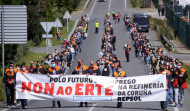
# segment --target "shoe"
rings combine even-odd
[[[15,105],[12,105],[11,108],[15,108]]]
[[[174,107],[177,107],[178,105],[179,104],[175,103]]]
[[[11,106],[9,105],[6,107],[11,108]]]
[[[28,109],[27,105],[26,107],[25,105],[25,109]]]
[[[166,109],[165,107],[164,111],[168,111],[167,107]]]
[[[80,104],[79,107],[83,107],[83,104]]]
[[[27,109],[26,106],[23,106],[22,109]]]
[[[88,104],[85,104],[85,107],[88,107]]]
[[[121,105],[117,105],[117,108],[122,108],[122,106]]]
[[[54,106],[53,104],[51,108],[55,108],[55,104]]]
[[[58,107],[61,108],[61,104],[58,104]]]
[[[184,107],[183,104],[180,104],[180,107],[183,108]]]

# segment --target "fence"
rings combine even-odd
[[[181,39],[179,40],[182,40],[185,45],[190,48],[190,25],[181,18],[176,15],[170,8],[166,6],[166,16],[168,25],[170,25],[177,33],[176,32],[177,36]]]

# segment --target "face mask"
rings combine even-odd
[[[91,68],[94,68],[94,65],[91,65]]]
[[[56,54],[58,51],[55,51]]]
[[[55,66],[55,64],[52,64],[53,69]]]
[[[20,68],[17,68],[18,71]]]
[[[178,69],[182,68],[180,67],[182,66],[178,66]]]
[[[8,70],[11,72],[14,70],[12,69]]]
[[[121,69],[118,69],[118,72],[121,72]]]
[[[27,68],[23,68],[23,71],[27,70],[25,69]]]
[[[51,59],[51,56],[49,56],[49,59]]]
[[[55,57],[55,59],[58,59],[58,57]]]
[[[110,57],[110,60],[112,60],[112,57]]]
[[[166,65],[169,65],[169,63],[166,63]]]
[[[79,61],[78,66],[81,66],[81,63]]]
[[[102,61],[99,63],[103,65],[104,63],[104,61]]]

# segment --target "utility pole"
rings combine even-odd
[[[189,8],[188,10],[188,25],[189,23]]]
[[[2,74],[4,78],[5,69],[5,65],[4,56],[4,19],[3,21],[4,17],[3,18],[4,14],[4,9],[3,0],[2,2],[2,6],[1,19],[1,34],[3,35],[1,35],[2,49],[2,66],[3,74]]]

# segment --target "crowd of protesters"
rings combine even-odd
[[[84,65],[82,59],[79,59],[78,62],[78,66],[76,66],[74,72],[73,70],[73,74],[82,75],[92,75],[103,76],[114,77],[118,78],[119,77],[123,78],[126,77],[126,74],[122,69],[120,61],[116,54],[113,53],[116,51],[115,45],[116,41],[116,37],[113,32],[113,28],[110,19],[110,14],[108,13],[106,13],[104,24],[104,27],[105,33],[102,37],[102,41],[101,50],[98,55],[98,59],[95,65],[94,61],[90,61],[90,62],[89,66]],[[117,108],[121,108],[122,107],[122,103],[118,101]],[[80,103],[79,107],[83,107],[83,102],[80,102]],[[86,101],[85,103],[85,107],[88,107],[88,105]]]
[[[188,77],[186,70],[183,67],[183,63],[176,59],[172,56],[168,57],[164,51],[159,46],[157,49],[153,48],[143,32],[140,32],[137,28],[137,23],[132,22],[129,16],[126,13],[124,16],[124,21],[126,26],[127,32],[131,33],[131,37],[133,46],[135,50],[135,56],[138,58],[142,57],[150,72],[150,74],[162,74],[166,75],[167,81],[167,97],[166,101],[161,101],[161,108],[163,111],[167,111],[168,103],[173,104],[174,102],[174,107],[178,106],[183,107],[184,97],[184,89],[187,88],[186,78]],[[61,51],[58,51],[56,48],[54,53],[47,55],[44,61],[38,61],[35,66],[32,60],[29,67],[27,67],[25,61],[20,65],[18,64],[14,67],[14,62],[10,62],[9,66],[5,72],[4,80],[6,88],[7,100],[7,106],[12,107],[16,105],[15,92],[15,80],[17,72],[25,73],[46,74],[49,76],[52,75],[61,75],[65,74],[67,70],[71,65],[75,58],[76,54],[81,52],[81,45],[83,41],[87,38],[88,24],[89,17],[85,15],[81,17],[81,21],[75,32],[68,42],[66,39],[62,44]],[[122,69],[121,65],[120,60],[114,52],[116,52],[115,43],[116,45],[116,35],[114,35],[114,31],[111,22],[110,17],[110,13],[106,13],[104,23],[104,27],[105,34],[102,35],[102,41],[101,50],[98,54],[98,59],[95,64],[95,61],[90,61],[89,66],[84,65],[82,59],[78,59],[78,66],[76,66],[72,74],[83,75],[92,75],[114,77],[118,78],[119,77],[123,78],[126,77],[126,73]],[[125,49],[125,54],[128,63],[129,61],[129,55],[131,48],[127,43],[123,48]],[[117,14],[114,10],[112,13],[113,21],[114,19],[117,24],[120,20],[121,16],[119,12]],[[27,108],[27,100],[20,100],[23,109]],[[122,107],[122,103],[118,101],[117,107],[120,108]],[[52,109],[56,106],[54,99],[52,102]],[[60,101],[57,101],[58,107],[62,107]],[[43,67],[42,64],[45,64],[51,67],[47,68]],[[79,107],[83,107],[83,102],[80,102]],[[88,107],[88,103],[85,101],[85,107]],[[99,29],[99,23],[98,26]]]
[[[126,14],[124,17],[124,21],[126,26],[127,31],[131,33],[131,37],[134,49],[135,49],[135,55],[138,59],[141,56],[144,60],[144,61],[147,66],[148,69],[149,67],[150,74],[162,74],[166,75],[167,81],[167,94],[166,101],[162,101],[161,104],[161,108],[163,111],[167,111],[168,103],[170,104],[174,104],[174,107],[178,107],[178,103],[180,107],[183,107],[184,97],[184,89],[187,88],[187,84],[186,79],[188,76],[187,72],[183,67],[183,63],[176,59],[172,56],[167,56],[163,49],[161,47],[153,48],[143,32],[140,32],[137,28],[137,26],[138,24],[131,21],[130,17]]]
[[[30,62],[30,66],[27,66],[25,62],[21,63],[23,64],[17,64],[15,67],[13,61],[11,61],[8,68],[6,69],[5,74],[3,79],[5,83],[6,92],[7,100],[7,106],[10,108],[12,108],[16,106],[18,101],[16,101],[15,92],[15,88],[16,80],[15,82],[17,72],[24,73],[44,74],[53,75],[58,75],[56,74],[62,75],[66,73],[67,69],[71,67],[71,65],[74,60],[76,54],[81,52],[82,48],[81,45],[84,39],[85,40],[87,38],[87,34],[89,17],[86,15],[85,15],[81,17],[81,20],[78,27],[76,28],[75,32],[68,42],[66,38],[62,44],[61,49],[59,52],[56,48],[55,51],[53,54],[46,55],[45,60],[39,61],[38,60],[36,64],[32,61]],[[26,109],[27,107],[27,100],[19,100],[21,101],[22,109]],[[60,40],[62,36],[61,35],[59,30],[57,34],[58,36],[58,40]],[[55,101],[52,101],[52,107],[55,107]],[[61,107],[61,105],[59,101],[57,102],[59,107]]]

